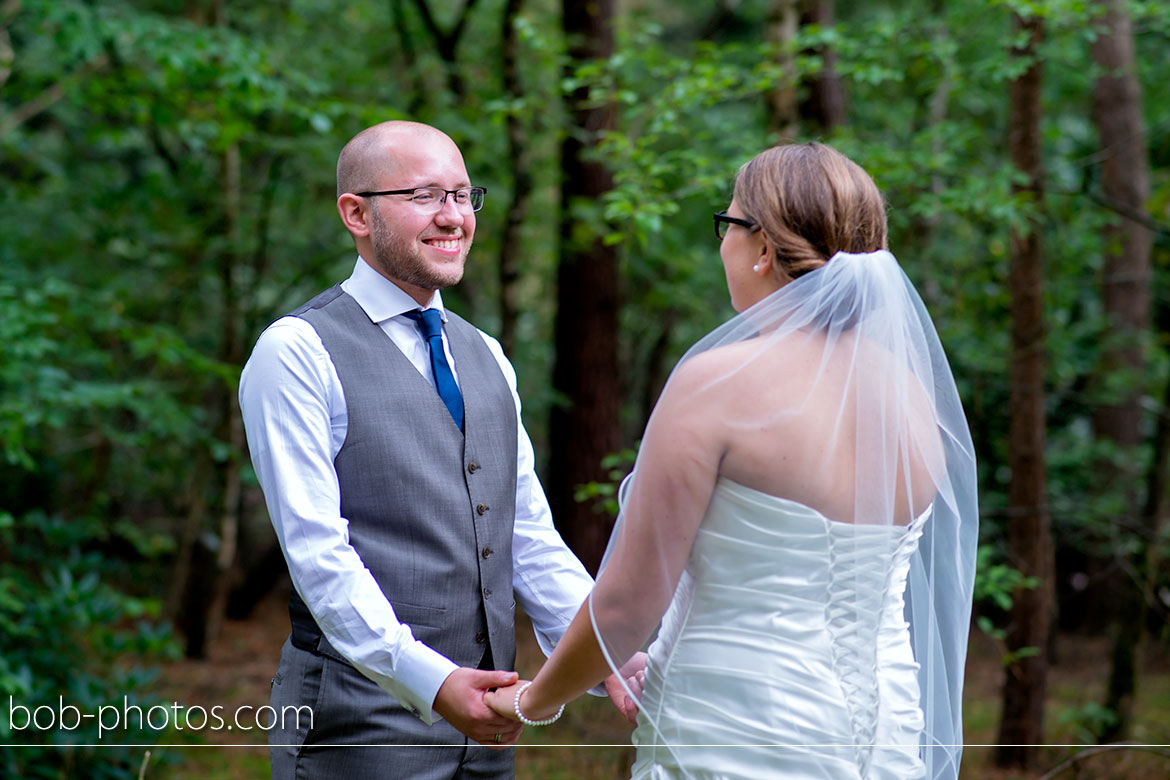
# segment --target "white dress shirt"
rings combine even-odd
[[[348,520],[340,515],[340,492],[333,462],[346,437],[348,415],[342,386],[332,361],[312,325],[297,317],[285,316],[263,331],[242,373],[239,395],[252,461],[294,585],[332,646],[358,669],[430,724],[436,716],[431,708],[439,688],[457,665],[414,638],[409,627],[397,621],[393,608],[348,540]],[[593,581],[554,529],[548,504],[535,472],[533,447],[521,421],[515,373],[496,339],[479,331],[511,389],[517,412],[517,476],[513,552],[513,587],[517,601],[532,620],[541,649],[549,655],[591,589]],[[429,348],[418,326],[402,313],[420,308],[416,301],[358,257],[353,273],[341,286],[382,329],[433,386]],[[438,291],[429,305],[448,319]],[[443,339],[448,360],[459,378],[444,330]]]

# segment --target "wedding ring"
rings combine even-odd
[[[499,744],[501,741],[501,737],[502,737],[501,733],[496,733],[494,739],[495,743]]]

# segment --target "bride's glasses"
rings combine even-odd
[[[715,234],[720,241],[725,237],[729,223],[741,226],[749,230],[753,231],[759,227],[758,224],[749,220],[729,216],[726,211],[713,213]]]

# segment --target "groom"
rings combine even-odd
[[[352,276],[273,323],[261,335],[241,377],[240,399],[252,459],[294,584],[290,605],[292,629],[272,684],[271,705],[279,718],[269,736],[273,778],[489,778],[513,776],[518,725],[493,713],[482,701],[487,690],[515,682],[515,660],[514,610],[517,600],[531,618],[543,651],[551,653],[593,582],[553,529],[549,508],[534,471],[532,446],[520,420],[514,372],[496,341],[446,309],[439,291],[460,281],[485,191],[472,185],[459,149],[447,135],[427,125],[395,121],[364,129],[344,147],[337,164],[337,209],[359,252]],[[393,751],[354,745],[396,745]]]

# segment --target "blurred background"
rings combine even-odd
[[[355,251],[334,210],[335,156],[355,132],[383,119],[410,118],[441,127],[461,145],[474,183],[489,188],[465,279],[444,301],[500,340],[518,372],[524,413],[559,529],[587,566],[596,567],[612,524],[613,492],[666,376],[686,345],[731,314],[710,215],[727,207],[736,168],[775,142],[825,140],[871,172],[890,203],[890,246],[926,301],[950,358],[979,454],[982,538],[967,690],[965,777],[1167,777],[1170,760],[1158,744],[1170,743],[1170,543],[1170,382],[1170,5],[1156,0],[821,0],[265,0],[0,0],[0,706],[0,778],[267,777],[265,750],[207,745],[265,742],[263,735],[176,729],[21,728],[11,706],[263,704],[287,628],[287,575],[250,465],[235,397],[240,369],[263,326],[351,272]],[[577,703],[554,729],[526,732],[519,777],[622,777],[630,751],[628,731],[604,702]],[[522,628],[521,672],[540,663],[528,632]]]

